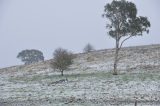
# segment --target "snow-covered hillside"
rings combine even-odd
[[[151,106],[159,106],[160,104],[160,45],[150,45],[146,46],[128,47],[122,49],[120,53],[121,59],[118,65],[119,72],[119,76],[113,76],[112,74],[114,54],[114,49],[110,49],[95,51],[87,53],[76,54],[76,58],[74,60],[74,64],[70,66],[70,68],[64,72],[65,76],[61,77],[60,73],[50,68],[50,60],[30,65],[23,66],[17,66],[1,69],[0,70],[0,106],[55,106],[69,106],[73,105],[77,106],[91,106],[118,105],[123,106],[134,105],[135,101],[138,101],[138,104]]]

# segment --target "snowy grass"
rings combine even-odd
[[[39,82],[44,80],[44,81],[48,80],[53,81],[62,80],[60,79],[76,80],[74,79],[82,80],[90,78],[95,78],[107,80],[118,81],[116,80],[128,82],[131,81],[145,81],[149,80],[154,81],[160,81],[160,74],[156,73],[121,73],[118,75],[116,76],[111,74],[113,73],[109,72],[96,72],[88,73],[82,72],[84,73],[76,74],[65,74],[64,76],[58,75],[53,75],[55,74],[49,75],[38,74],[36,75],[31,76],[27,76],[11,77],[9,80],[9,81],[14,82],[22,82],[20,81],[27,82]]]

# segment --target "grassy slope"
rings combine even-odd
[[[73,64],[68,71],[65,71],[65,76],[63,77],[59,76],[59,73],[54,71],[49,68],[49,60],[44,63],[40,63],[27,66],[23,66],[13,67],[5,69],[0,70],[0,102],[7,101],[5,104],[9,106],[11,104],[25,104],[32,105],[34,104],[38,106],[43,105],[49,106],[56,105],[90,105],[111,105],[116,105],[118,100],[118,104],[126,105],[123,101],[127,102],[126,106],[127,105],[132,105],[136,99],[144,105],[149,104],[149,106],[159,104],[158,100],[160,100],[160,83],[159,58],[160,56],[159,51],[160,45],[155,45],[151,46],[125,48],[121,54],[125,54],[126,57],[124,57],[119,65],[120,73],[118,76],[114,76],[111,74],[113,57],[113,50],[106,50],[98,51],[87,54],[78,54]],[[56,83],[54,82],[67,78],[67,81]]]

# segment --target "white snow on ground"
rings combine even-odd
[[[119,76],[113,76],[111,72],[113,68],[114,50],[105,50],[97,51],[86,54],[78,54],[74,60],[74,64],[70,68],[64,72],[65,76],[63,77],[59,76],[60,73],[56,71],[51,69],[48,61],[26,66],[20,66],[3,69],[0,70],[0,102],[2,106],[10,106],[11,104],[14,106],[20,105],[25,106],[44,106],[79,105],[95,106],[112,105],[117,105],[118,104],[124,106],[130,105],[133,106],[136,99],[141,105],[148,106],[159,106],[160,100],[160,51],[160,45],[149,45],[151,46],[146,46],[126,48],[121,51],[120,56],[124,56],[123,57],[118,65],[119,72]]]

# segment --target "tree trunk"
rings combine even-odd
[[[116,44],[115,53],[114,66],[113,75],[118,75],[117,69],[118,59],[119,47],[119,41],[120,40],[116,39]]]
[[[61,76],[65,75],[63,74],[63,70],[61,70]]]
[[[135,104],[134,106],[137,106],[137,101],[136,99]]]
[[[118,74],[117,69],[118,57],[118,49],[116,48],[115,56],[114,65],[114,70],[113,75],[117,75]]]

